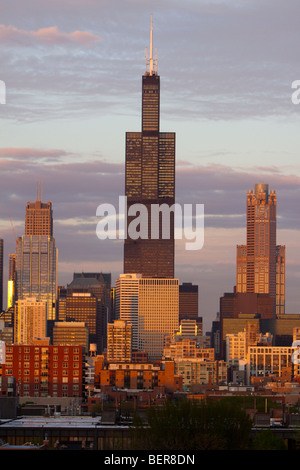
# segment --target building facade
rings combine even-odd
[[[30,345],[14,345],[6,345],[5,364],[2,364],[2,375],[5,377],[15,377],[17,385],[17,392],[20,397],[75,397],[79,398],[83,396],[83,354],[82,347],[78,346]]]
[[[108,325],[108,330],[107,334],[108,338],[107,347],[107,360],[110,362],[131,362],[132,358],[132,349],[131,344],[132,332],[132,328],[131,324],[125,321],[119,320],[115,320],[114,322]]]
[[[54,322],[53,335],[53,345],[55,346],[59,345],[72,346],[82,346],[83,350],[87,353],[89,350],[89,331],[87,326],[85,322],[75,322],[71,321],[63,322],[65,321]]]
[[[297,348],[293,347],[262,346],[253,346],[248,349],[247,360],[247,373],[248,383],[250,383],[252,377],[264,377],[272,375],[280,378],[290,368],[293,377],[297,377],[300,373],[298,361],[293,361],[293,355]]]
[[[191,283],[182,283],[179,287],[179,320],[186,319],[191,319],[198,320],[198,286]]]
[[[16,300],[22,300],[28,297],[35,297],[37,301],[45,301],[47,305],[47,320],[55,320],[57,288],[57,250],[54,237],[46,235],[25,235],[17,239],[16,254]]]
[[[144,278],[139,274],[127,274],[121,274],[119,278],[116,282],[116,293],[115,302],[118,319],[128,321],[132,326],[132,349],[147,352],[149,360],[161,359],[166,336],[173,336],[179,327],[179,286],[178,279],[172,279]]]
[[[36,338],[45,338],[47,331],[47,305],[45,301],[37,301],[36,298],[31,298],[29,297],[22,300],[17,300],[14,318],[14,344],[32,344]]]
[[[53,216],[52,203],[48,202],[46,203],[42,202],[42,197],[41,190],[42,189],[38,188],[37,195],[37,200],[34,202],[27,202],[25,218],[25,235],[42,235],[53,236]]]
[[[255,184],[255,191],[249,190],[247,196],[247,241],[246,245],[237,245],[237,254],[236,291],[242,293],[248,293],[267,294],[271,296],[274,302],[274,315],[284,314],[285,308],[285,246],[276,245],[276,231],[277,201],[276,192],[273,190],[269,191],[269,186],[266,184]]]
[[[131,324],[132,332],[132,349],[139,350],[138,329],[138,317],[139,295],[139,283],[141,278],[141,274],[121,274],[116,281],[115,298],[115,318]]]

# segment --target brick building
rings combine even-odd
[[[115,387],[119,389],[138,390],[153,390],[158,387],[162,388],[168,393],[173,393],[177,391],[182,391],[182,378],[178,375],[175,374],[174,365],[174,361],[168,361],[162,362],[157,365],[150,363],[143,364],[127,363],[106,363],[103,361],[95,362],[95,383],[99,382],[98,384],[101,389],[105,389],[111,387]]]
[[[21,397],[75,397],[79,398],[83,397],[83,348],[80,346],[55,346],[47,344],[36,343],[32,345],[6,345],[5,350],[5,362],[2,366],[2,377],[16,377],[17,394]]]

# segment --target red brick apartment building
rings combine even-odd
[[[83,396],[83,350],[82,346],[25,345],[18,344],[14,345],[6,345],[5,360],[5,364],[2,364],[2,377],[15,377],[16,382],[17,394],[22,397],[77,397],[79,398]]]

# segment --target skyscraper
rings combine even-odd
[[[27,202],[25,220],[25,235],[44,235],[53,236],[53,217],[52,204],[51,202],[43,203],[42,200],[41,187],[39,186],[37,190],[37,198],[35,202]]]
[[[155,225],[156,216],[151,213],[152,209],[157,208],[163,204],[168,211],[175,202],[175,132],[160,132],[160,78],[157,72],[157,59],[153,60],[153,28],[151,19],[150,50],[150,55],[146,62],[146,69],[145,74],[142,78],[142,127],[141,132],[126,132],[126,162],[125,191],[127,199],[128,228],[135,216],[135,204],[143,205],[147,213],[140,215],[146,227],[146,235],[142,235],[136,239],[127,233],[124,246],[124,273],[141,273],[143,277],[170,278],[174,277],[174,213],[170,210],[167,217],[160,219],[160,223]],[[154,236],[151,230],[156,228],[158,233]],[[165,235],[162,229],[166,230]],[[129,214],[132,209],[133,214]]]
[[[26,207],[25,224],[25,235],[18,237],[16,245],[15,262],[15,298],[16,302],[31,297],[35,297],[38,302],[46,301],[47,310],[47,321],[55,320],[56,312],[57,282],[57,256],[58,254],[53,235],[53,225],[52,202],[42,203],[41,185],[38,185],[37,192],[37,200],[33,203],[28,202]]]
[[[276,245],[276,217],[277,203],[276,192],[272,189],[269,193],[269,186],[266,184],[255,184],[255,191],[249,190],[247,197],[247,245],[237,245],[237,268],[236,291],[246,293],[269,294],[274,300],[274,313],[279,314],[284,313],[285,285],[284,272],[285,274],[285,247],[280,245]]]
[[[27,297],[23,300],[19,300],[17,303],[17,307],[15,312],[14,327],[14,342],[17,344],[32,344],[35,338],[45,338],[46,336],[47,306],[45,301],[38,301],[34,298]]]
[[[47,305],[47,320],[55,320],[55,312],[57,289],[57,250],[54,237],[43,235],[42,236],[36,235],[25,235],[17,239],[16,254],[16,301],[23,300],[28,297],[35,297],[38,302],[45,301]]]
[[[179,327],[179,284],[178,279],[162,278],[145,278],[138,274],[128,274],[121,274],[119,278],[116,282],[116,314],[118,319],[125,321],[132,325],[132,349],[136,349],[139,351],[147,351],[149,360],[154,360],[161,359],[163,351],[165,337],[174,335]]]

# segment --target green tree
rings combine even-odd
[[[255,450],[287,450],[287,448],[283,439],[281,438],[276,437],[270,429],[266,429],[268,430],[263,430],[257,434],[253,440],[252,447]]]
[[[175,401],[168,401],[162,406],[148,408],[147,413],[147,423],[142,423],[141,420],[135,420],[133,428],[134,447],[155,450],[209,450],[218,449],[223,450],[246,449],[248,445],[252,422],[243,409],[230,402],[226,403],[214,402],[198,402],[186,399]]]

